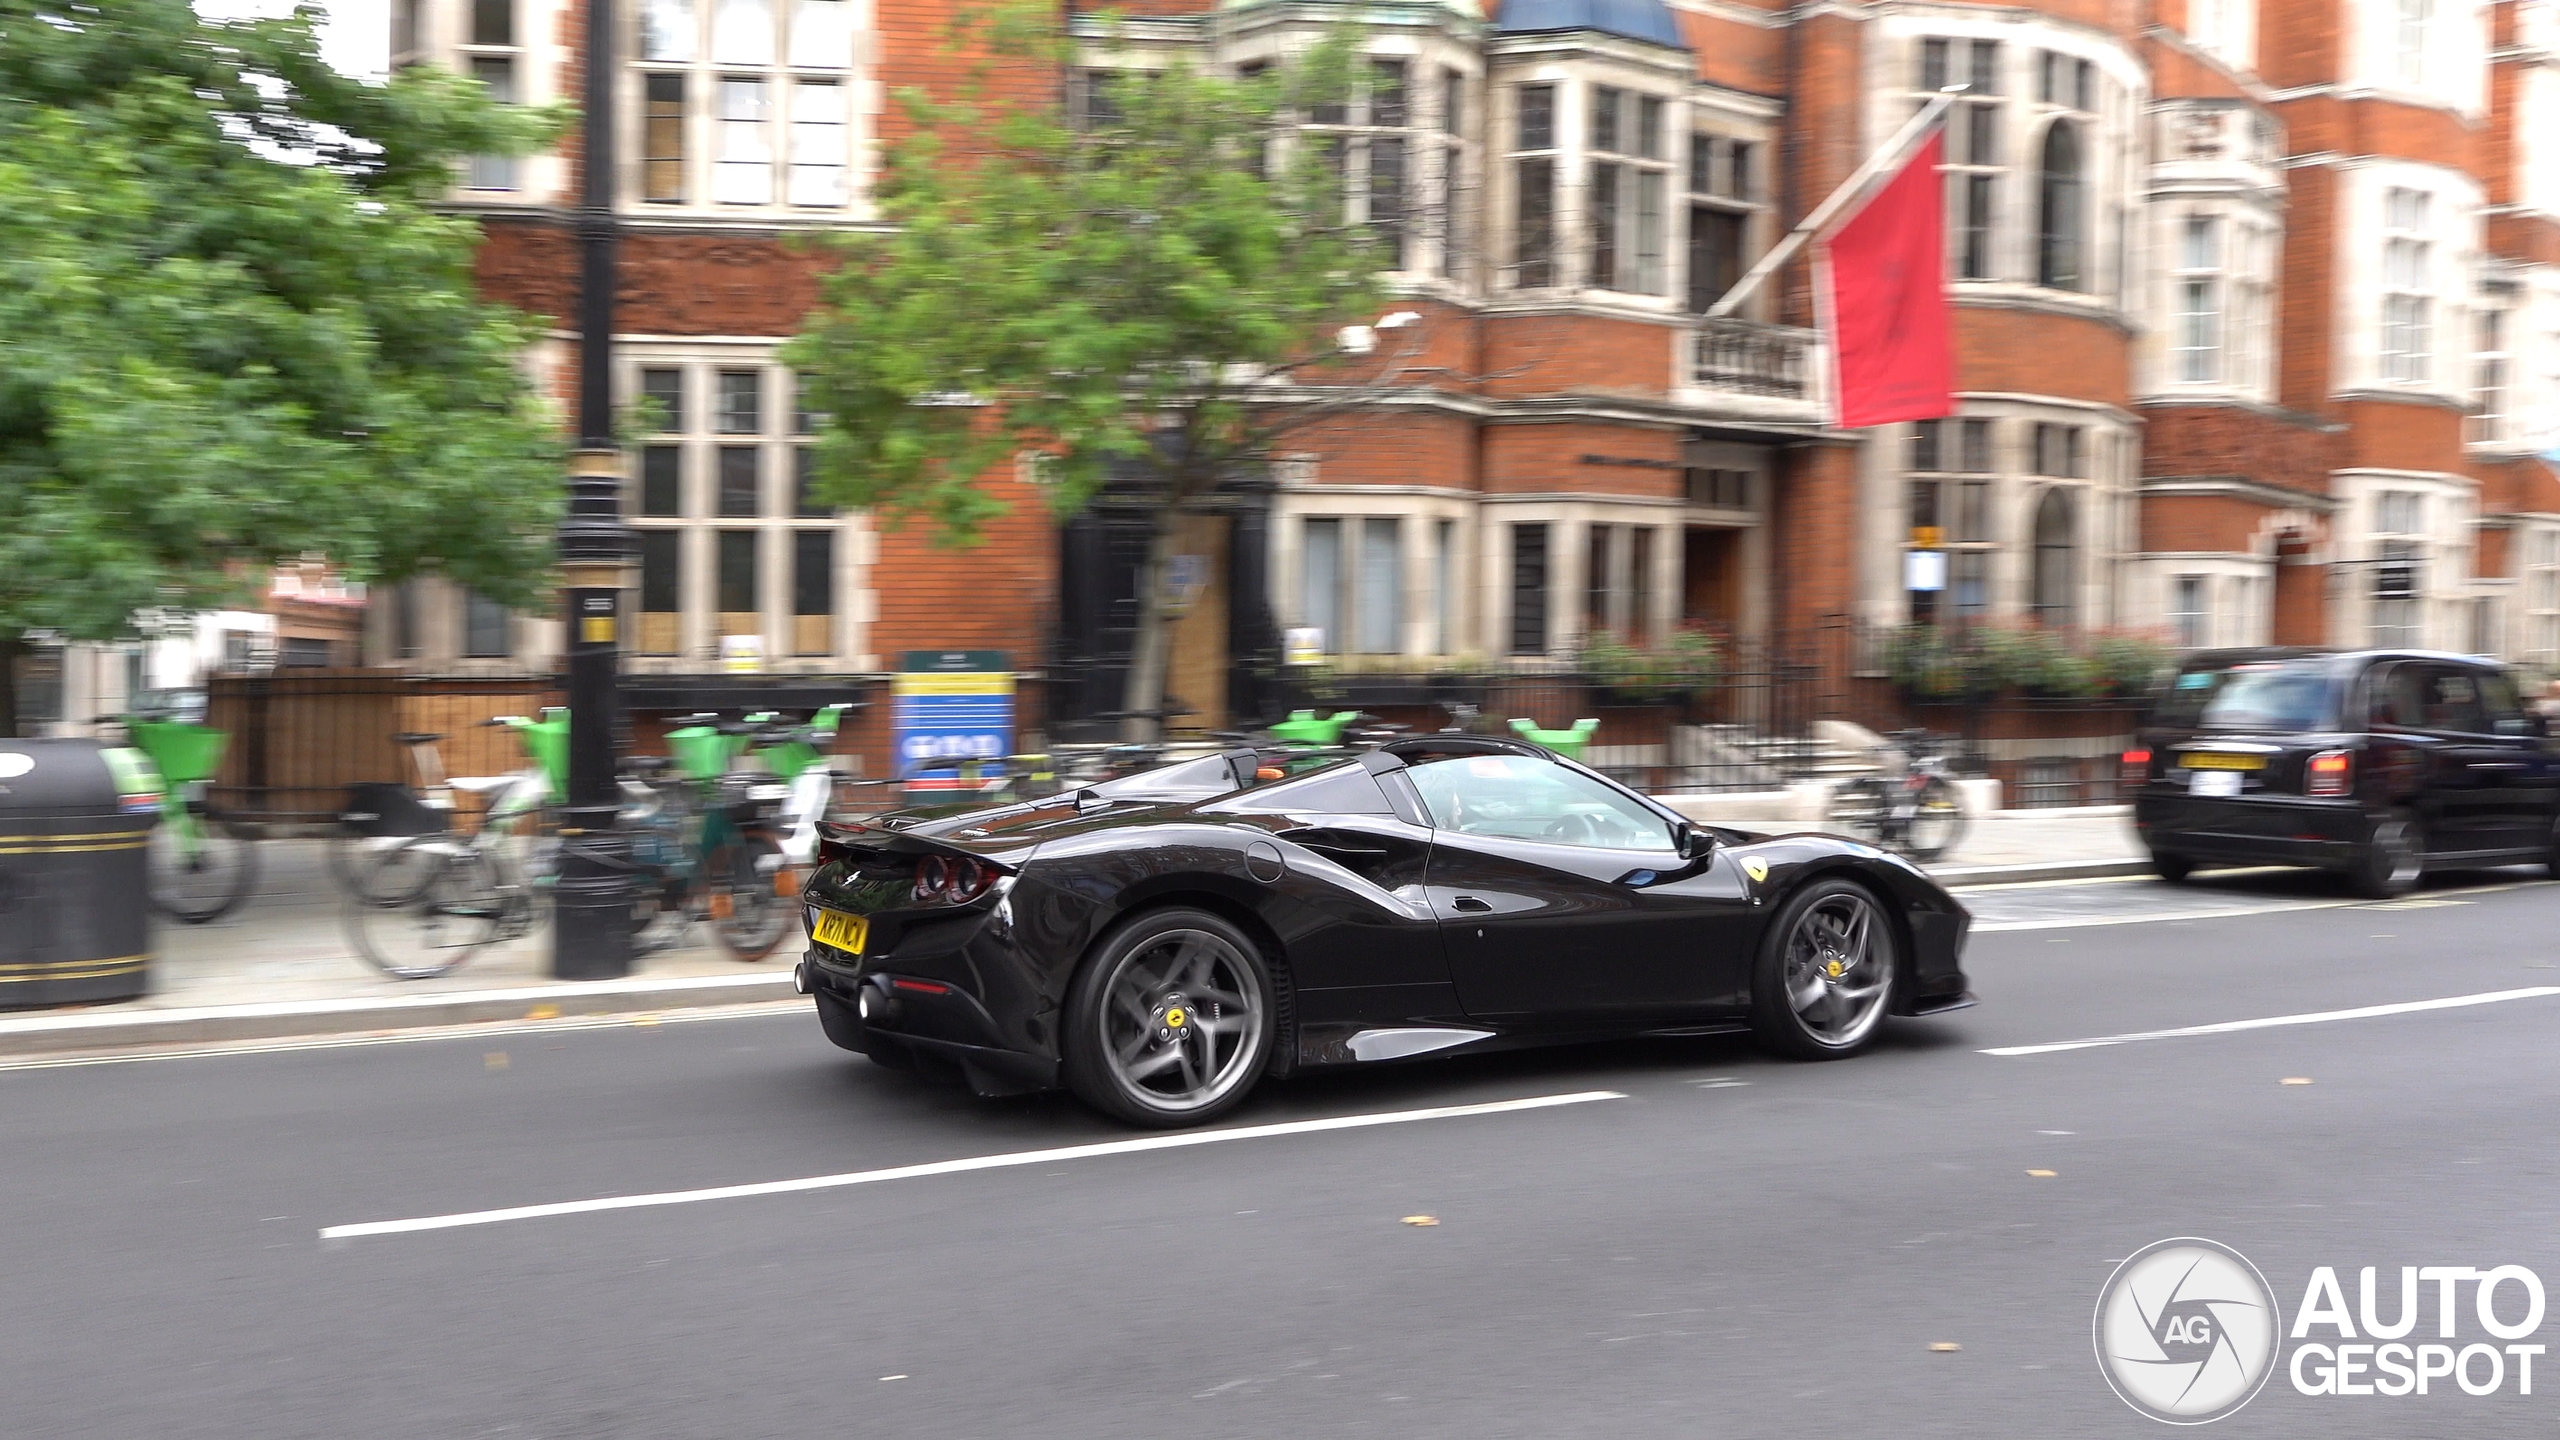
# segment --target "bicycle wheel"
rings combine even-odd
[[[361,886],[347,895],[344,912],[348,933],[365,959],[388,976],[401,979],[431,978],[451,971],[496,937],[510,905],[506,887],[489,859],[472,845],[446,837],[419,837],[382,858],[377,868],[396,872],[399,878]]]
[[[756,962],[770,954],[788,930],[797,901],[782,893],[778,880],[784,863],[779,845],[766,834],[739,834],[707,854],[705,861],[710,912],[716,937],[736,960]]]
[[[1882,782],[1873,778],[1860,778],[1843,783],[1833,792],[1826,815],[1827,823],[1846,834],[1873,842],[1882,836],[1887,812],[1886,793]]]
[[[228,833],[215,818],[192,806],[170,809],[151,833],[149,844],[149,899],[160,910],[183,923],[204,924],[227,913],[245,900],[256,875],[255,845]]]
[[[1902,852],[1913,861],[1930,861],[1938,859],[1954,848],[1964,832],[1965,817],[1954,786],[1943,777],[1931,775],[1921,789],[1905,830]]]

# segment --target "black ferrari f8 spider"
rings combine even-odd
[[[1887,852],[1822,834],[1764,838],[1699,825],[1585,767],[1521,741],[1432,735],[1279,778],[1249,749],[1182,762],[1042,800],[955,814],[912,812],[823,829],[821,858],[805,888],[811,942],[796,974],[832,1041],[884,1065],[955,1075],[986,1095],[1066,1087],[1100,1111],[1144,1127],[1201,1123],[1236,1105],[1264,1075],[1598,1037],[1747,1031],[1785,1055],[1830,1059],[1867,1048],[1889,1015],[1931,1015],[1972,1003],[1959,961],[1969,913],[1921,871]]]

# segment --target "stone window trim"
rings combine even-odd
[[[1386,256],[1387,273],[1428,274],[1436,258],[1441,274],[1450,273],[1446,228],[1456,208],[1450,202],[1463,161],[1463,140],[1450,134],[1441,112],[1450,93],[1442,67],[1412,55],[1373,53],[1363,57],[1353,98],[1338,106],[1318,107],[1297,128],[1315,144],[1332,148],[1341,170],[1347,223],[1368,226]]]
[[[2474,297],[2464,436],[2467,445],[2499,449],[2521,443],[2516,424],[2518,338],[2513,326],[2528,313],[2511,286],[2487,285]]]
[[[2432,381],[2437,322],[2434,265],[2436,255],[2435,196],[2428,190],[2391,184],[2382,195],[2380,301],[2377,377],[2384,385],[2426,386]]]
[[[463,22],[456,50],[461,72],[486,84],[493,100],[506,104],[522,104],[532,98],[528,89],[530,55],[522,42],[527,21],[522,0],[475,0],[462,8]],[[476,192],[517,192],[522,186],[525,157],[471,156],[464,163],[464,189]],[[504,25],[493,28],[492,22],[502,20]]]
[[[1499,92],[1504,103],[1501,138],[1510,204],[1505,226],[1508,242],[1501,277],[1506,289],[1550,289],[1562,283],[1561,238],[1564,149],[1562,104],[1572,88],[1554,79],[1502,86]]]
[[[1582,256],[1585,282],[1593,288],[1625,294],[1659,297],[1668,294],[1673,151],[1670,124],[1671,98],[1623,84],[1594,82],[1581,87],[1585,106]]]
[[[1472,491],[1430,494],[1362,485],[1291,487],[1271,518],[1271,573],[1275,578],[1275,607],[1288,627],[1327,624],[1326,652],[1335,655],[1424,657],[1465,652],[1477,609],[1466,586],[1479,567],[1473,548],[1481,514]],[[1357,562],[1375,535],[1392,535],[1394,603],[1381,609]],[[1331,604],[1309,595],[1310,534],[1323,535],[1327,526],[1335,540]],[[1383,649],[1375,632],[1338,633],[1346,620],[1384,622],[1394,631]],[[1443,585],[1454,578],[1458,589],[1444,593]],[[1372,533],[1372,522],[1392,529]]]
[[[2523,659],[2549,673],[2560,669],[2560,526],[2540,525],[2519,528],[2513,538],[2521,558],[2518,568],[2521,599],[2517,608],[2522,622],[2521,651]]]
[[[1961,281],[2001,279],[1997,231],[2003,182],[2009,168],[2002,151],[2005,110],[2001,84],[2002,42],[1993,38],[1922,36],[1913,42],[1912,108],[1926,104],[1948,85],[1961,82],[1971,87],[1950,104],[1945,123],[1945,209],[1949,228],[1947,252],[1950,277]]]
[[[626,487],[628,523],[639,533],[643,573],[635,578],[630,652],[647,668],[716,668],[723,634],[755,634],[762,640],[767,668],[837,668],[857,661],[859,628],[867,619],[865,526],[859,513],[812,509],[800,490],[817,428],[799,406],[794,375],[758,346],[704,346],[677,353],[656,344],[635,346],[617,365],[621,395],[671,398],[676,413],[634,444]],[[727,583],[752,587],[723,596],[723,566],[744,565]],[[752,393],[754,414],[722,413]],[[824,577],[800,573],[806,562],[825,565]],[[825,613],[803,613],[820,599],[828,604]],[[750,600],[742,611],[727,602]]]
[[[624,26],[622,200],[643,210],[843,216],[856,204],[864,177],[859,162],[867,135],[867,77],[859,64],[861,45],[852,29],[860,0],[638,0]],[[722,30],[733,10],[762,13],[763,45],[722,49]]]

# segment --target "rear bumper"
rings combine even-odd
[[[2192,859],[2344,868],[2352,864],[2369,836],[2374,818],[2354,799],[2324,800],[2290,796],[2199,797],[2145,792],[2137,797],[2134,809],[2135,827],[2152,851]]]

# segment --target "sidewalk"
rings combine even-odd
[[[227,917],[204,927],[158,922],[152,995],[126,1003],[0,1013],[0,1058],[110,1049],[165,1050],[304,1036],[526,1023],[577,1023],[577,1017],[619,1015],[644,1020],[666,1011],[795,1003],[790,971],[802,947],[797,926],[765,961],[751,965],[734,962],[697,926],[697,943],[644,958],[627,980],[569,983],[548,977],[550,930],[482,952],[453,974],[427,981],[390,981],[367,965],[344,936],[337,894],[318,841],[262,841],[257,894]],[[2064,810],[1991,812],[1973,817],[1957,852],[1931,869],[1950,886],[2130,873],[2143,867],[2125,806]],[[1784,820],[1720,819],[1717,823],[1772,833],[1809,828]]]

